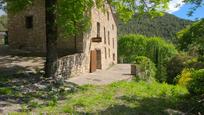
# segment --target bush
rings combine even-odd
[[[186,68],[191,68],[195,69],[195,70],[204,68],[204,63],[199,60],[199,59],[194,57],[181,54],[180,54],[178,55],[177,55],[170,60],[167,65],[167,74],[168,72],[167,82],[171,84],[174,83],[174,79],[177,78],[175,77],[182,73],[182,69],[183,70]]]
[[[140,74],[141,75],[137,76],[135,77],[139,77],[140,80],[149,81],[151,81],[155,79],[156,73],[156,69],[155,65],[149,58],[142,56],[138,56],[135,58],[135,62],[134,62],[137,66],[138,68],[139,66]]]
[[[189,90],[190,94],[196,95],[200,95],[204,94],[204,69],[199,69],[201,70],[194,71],[192,74],[192,78],[189,82],[187,86],[188,90]]]
[[[184,69],[181,73],[181,74],[177,76],[178,80],[178,84],[182,86],[187,86],[189,81],[192,79],[192,75],[193,69]]]
[[[173,84],[174,83],[174,79],[180,74],[181,74],[181,73],[183,69],[188,67],[187,65],[187,61],[191,59],[190,58],[189,56],[181,55],[177,55],[174,57],[168,62],[167,67],[167,71],[168,75],[167,79],[167,83]]]
[[[177,51],[175,47],[171,44],[167,42],[161,38],[157,37],[147,37],[140,35],[126,35],[128,36],[124,36],[119,39],[119,57],[124,59],[122,60],[127,63],[130,63],[134,61],[135,56],[144,56],[149,58],[150,60],[154,62],[156,67],[157,67],[157,74],[156,76],[157,80],[162,81],[160,82],[166,81],[167,75],[167,69],[166,67],[168,62],[173,56],[177,54]]]

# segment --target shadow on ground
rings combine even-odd
[[[79,87],[75,84],[67,83],[69,84],[65,85],[61,81],[57,81],[50,78],[46,78],[40,73],[35,74],[31,73],[18,73],[20,74],[15,74],[7,76],[0,76],[0,114],[1,112],[5,113],[13,111],[26,111],[31,110],[37,107],[44,106],[51,106],[56,104],[58,100],[63,100],[68,92],[72,92]]]
[[[193,115],[200,114],[200,115],[204,114],[204,110],[202,108],[204,107],[204,103],[200,103],[200,104],[197,103],[185,96],[180,98],[179,100],[174,97],[164,97],[166,96],[159,98],[142,98],[135,96],[124,96],[117,98],[121,101],[124,101],[129,104],[125,105],[126,104],[121,105],[113,105],[110,107],[106,109],[101,111],[97,111],[96,113],[78,113],[81,114],[91,114],[110,115]],[[188,99],[189,101],[189,102],[187,101]]]

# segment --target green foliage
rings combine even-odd
[[[167,14],[167,12],[165,15],[161,17],[151,18],[147,15],[144,15],[140,16],[137,14],[134,15],[129,22],[125,23],[119,20],[118,21],[118,30],[119,36],[122,36],[128,34],[141,34],[149,37],[153,37],[156,36],[164,38],[169,41],[174,42],[175,42],[176,38],[176,33],[182,29],[183,29],[188,25],[192,24],[192,22],[188,20],[181,19],[171,14]]]
[[[182,50],[187,51],[192,55],[197,55],[197,54],[202,56],[203,54],[204,56],[204,42],[203,40],[204,36],[203,32],[204,34],[204,19],[202,20],[201,20],[184,29],[177,33],[178,41],[179,45],[177,46]]]
[[[168,72],[167,82],[171,84],[174,83],[174,80],[176,77],[177,76],[180,74],[181,74],[182,70],[185,68],[189,67],[187,62],[189,61],[187,60],[191,60],[191,57],[184,55],[183,55],[180,54],[175,56],[168,62],[167,67],[167,74]]]
[[[157,69],[156,69],[155,65],[149,58],[142,56],[137,56],[135,59],[134,63],[135,63],[137,67],[140,67],[137,69],[140,69],[140,75],[138,76],[135,77],[139,77],[139,80],[150,81],[154,81],[156,74]]]
[[[13,89],[4,87],[0,87],[0,94],[5,95],[9,95],[13,93]]]
[[[151,17],[160,16],[162,16],[164,11],[168,8],[168,4],[169,0],[150,1],[146,2],[145,1],[129,0],[109,0],[110,3],[114,8],[117,13],[118,17],[124,21],[125,22],[126,22],[136,13],[140,14],[138,15],[142,15],[146,14]]]
[[[167,82],[171,84],[176,82],[174,82],[174,81],[176,77],[177,76],[182,73],[182,71],[186,68],[195,69],[195,70],[204,68],[204,63],[201,61],[199,60],[202,60],[195,57],[189,56],[185,54],[180,54],[175,56],[168,62],[167,67],[167,74],[168,72]]]
[[[24,9],[29,6],[32,5],[33,1],[34,0],[3,0],[6,1],[8,5],[7,5],[6,9],[11,13],[11,12],[14,13],[21,11],[23,9]]]
[[[181,73],[181,74],[177,76],[178,81],[178,85],[185,86],[186,87],[191,79],[192,79],[192,75],[193,69],[184,69]]]
[[[167,63],[171,58],[172,57],[177,54],[177,51],[173,45],[165,41],[161,38],[155,37],[147,37],[140,35],[126,35],[128,36],[124,36],[119,39],[119,55],[124,61],[129,63],[134,62],[134,58],[137,56],[144,56],[149,58],[155,63],[157,70],[157,74],[156,79],[160,81],[166,81],[167,72],[166,69]]]
[[[61,0],[59,1],[58,2],[57,11],[58,17],[57,22],[59,26],[61,31],[64,31],[64,34],[70,36],[81,34],[81,32],[87,31],[89,28],[91,24],[90,21],[91,21],[90,19],[91,15],[89,13],[94,4],[93,1],[94,0]]]
[[[203,95],[204,93],[204,83],[203,85],[204,81],[204,69],[199,69],[201,70],[194,71],[192,74],[192,78],[189,82],[187,86],[188,89],[191,94],[196,95]]]

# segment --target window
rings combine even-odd
[[[26,16],[25,19],[26,28],[29,29],[33,28],[33,16]]]
[[[112,23],[112,30],[114,30],[114,25]]]
[[[105,47],[105,59],[107,59],[107,49]]]
[[[97,22],[97,37],[100,37],[100,24],[101,23]]]
[[[108,50],[109,52],[109,59],[110,57],[110,49]]]
[[[113,49],[115,47],[114,38],[113,38],[112,42],[113,40]]]
[[[113,53],[113,61],[115,61],[115,53]]]
[[[107,12],[107,18],[109,21],[109,12]]]
[[[110,32],[108,30],[108,45],[110,45]]]
[[[104,42],[106,45],[106,28],[104,26]]]

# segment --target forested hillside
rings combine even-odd
[[[188,25],[192,24],[192,21],[181,19],[173,15],[169,14],[165,14],[165,15],[161,17],[157,17],[153,19],[149,17],[144,15],[139,17],[136,14],[129,22],[125,23],[121,22],[123,21],[118,21],[118,32],[119,36],[121,36],[127,34],[141,34],[150,37],[156,36],[164,38],[171,41],[175,39],[176,35],[177,32],[184,28]]]

